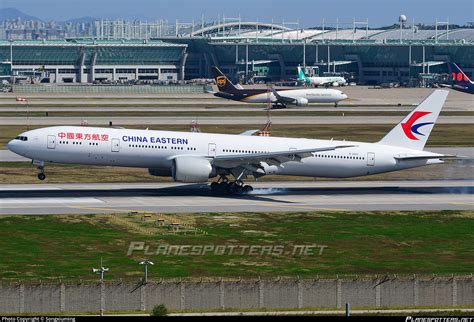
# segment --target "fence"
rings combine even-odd
[[[74,284],[70,283],[0,283],[0,313],[83,312],[116,311],[140,311],[151,310],[156,304],[163,304],[168,308],[174,310],[264,309],[290,308],[341,308],[348,302],[354,307],[454,306],[468,306],[474,304],[473,285],[473,277],[456,277],[371,278],[303,279],[255,280],[175,281],[150,282],[144,285],[121,282],[87,283]]]
[[[210,86],[202,85],[90,85],[86,84],[62,85],[23,84],[25,85],[12,85],[12,92],[20,94],[43,93],[56,93],[61,94],[77,93],[92,94],[96,93],[127,94],[179,94],[202,93],[212,89]]]

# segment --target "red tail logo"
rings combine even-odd
[[[453,72],[452,75],[453,80],[456,81],[466,81],[466,82],[470,80],[466,75],[464,75],[460,72]]]
[[[416,124],[414,125],[415,122],[422,117],[428,114],[431,114],[431,112],[417,111],[415,111],[405,123],[401,123],[402,128],[405,134],[409,139],[414,140],[419,140],[418,138],[413,135],[416,134],[424,136],[425,135],[421,133],[417,130],[421,127],[426,125],[433,124],[433,122],[429,122]]]

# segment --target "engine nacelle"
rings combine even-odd
[[[149,168],[148,170],[149,174],[153,176],[166,177],[170,177],[172,176],[172,172],[171,168]]]
[[[338,87],[339,85],[339,83],[338,82],[334,82],[332,85],[334,86],[332,87]]]
[[[181,156],[173,159],[172,176],[174,181],[184,182],[189,183],[194,183],[207,182],[208,178],[213,174],[213,168],[211,164],[207,159],[199,157],[185,156]]]
[[[299,106],[307,106],[308,104],[308,99],[304,98],[297,98],[296,101],[296,105]]]

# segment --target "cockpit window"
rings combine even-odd
[[[23,141],[27,141],[28,139],[28,137],[24,136],[17,136],[15,139]]]

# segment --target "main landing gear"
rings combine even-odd
[[[44,168],[43,166],[39,166],[37,167],[39,171],[38,175],[38,179],[42,181],[45,180],[46,176],[44,172]]]
[[[254,189],[250,185],[246,185],[240,180],[229,182],[226,178],[222,178],[217,182],[211,183],[210,187],[212,192],[218,194],[238,195],[242,195],[250,193]]]
[[[274,103],[271,107],[272,110],[281,109],[285,109],[288,107],[284,104],[279,102],[275,102],[277,103]]]

